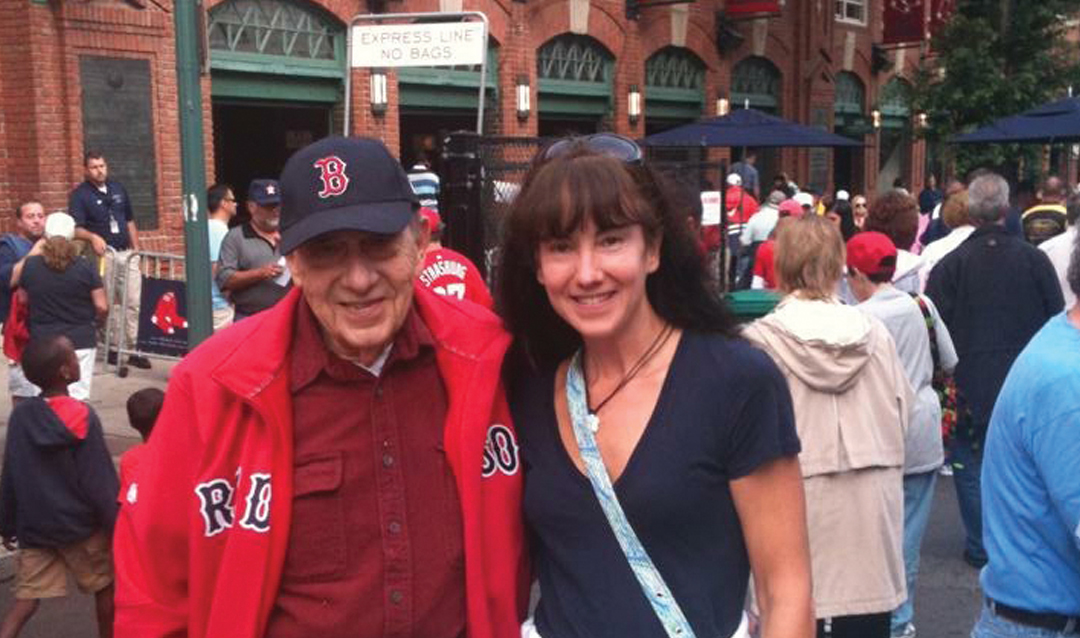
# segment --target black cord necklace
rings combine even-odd
[[[589,397],[589,384],[584,364],[582,367],[582,374],[585,388],[586,404],[589,408],[589,413],[596,416],[608,402],[632,380],[641,370],[662,348],[675,329],[671,324],[666,324],[654,339],[650,346],[624,375],[613,390],[592,409]]]

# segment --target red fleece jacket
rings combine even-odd
[[[287,377],[289,347],[300,290],[293,291],[273,308],[222,331],[190,354],[173,372],[162,412],[140,466],[136,502],[123,506],[114,541],[117,578],[115,634],[121,638],[188,637],[256,638],[262,635],[279,586],[292,514],[292,409]],[[516,440],[499,375],[508,339],[495,316],[477,305],[456,303],[417,286],[415,304],[436,341],[436,358],[450,401],[444,432],[445,447],[456,477],[463,511],[468,631],[469,638],[516,638],[527,604],[529,580],[521,505],[522,475]]]

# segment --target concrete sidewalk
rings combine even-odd
[[[90,403],[101,419],[107,445],[112,455],[114,464],[119,465],[120,456],[129,448],[141,442],[140,436],[129,426],[126,411],[126,400],[133,392],[146,387],[157,387],[164,390],[172,370],[178,362],[152,359],[152,370],[130,368],[127,378],[118,378],[112,365],[107,368],[101,360],[96,363]],[[13,407],[8,391],[8,367],[0,364],[0,451],[6,440],[7,421]],[[10,552],[0,546],[0,584],[11,579],[13,566]]]
[[[128,424],[126,409],[127,398],[134,392],[145,387],[157,387],[164,390],[172,370],[177,362],[157,359],[151,359],[153,366],[151,370],[141,370],[130,366],[127,378],[118,378],[113,367],[105,365],[100,359],[96,364],[89,402],[101,419],[108,447],[116,463],[124,451],[140,442],[140,437]],[[12,408],[11,398],[7,390],[8,370],[7,365],[0,365],[0,446],[6,439],[7,422]]]

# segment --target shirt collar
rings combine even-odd
[[[434,340],[429,330],[415,309],[411,308],[402,326],[387,349],[372,366],[363,366],[339,357],[326,347],[316,317],[301,295],[297,309],[290,355],[290,392],[295,393],[312,383],[324,373],[334,380],[341,381],[373,380],[398,363],[415,359],[425,351],[434,347]]]

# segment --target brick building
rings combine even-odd
[[[921,188],[924,150],[910,135],[915,119],[908,105],[918,49],[896,49],[875,57],[872,44],[881,40],[881,3],[871,0],[782,0],[779,16],[732,20],[721,0],[640,8],[636,18],[621,0],[206,0],[203,93],[208,179],[232,182],[240,195],[251,178],[276,175],[291,151],[328,133],[342,133],[346,69],[345,30],[349,19],[374,8],[387,12],[482,10],[490,20],[486,134],[526,136],[609,130],[637,137],[744,104],[862,139],[866,146],[856,150],[789,150],[764,152],[759,161],[764,179],[784,169],[805,185],[873,192],[889,186],[896,177]],[[178,250],[182,241],[179,144],[172,0],[0,0],[0,153],[0,209],[8,210],[29,197],[39,197],[49,210],[66,206],[67,192],[82,179],[81,157],[84,147],[103,150],[115,177],[131,190],[140,228],[156,249]],[[387,73],[387,104],[372,109],[368,70],[352,70],[352,132],[381,138],[409,164],[446,130],[474,128],[480,68],[407,68]],[[518,86],[527,86],[531,100],[528,114],[517,110]],[[640,118],[627,113],[632,90],[643,96]]]

